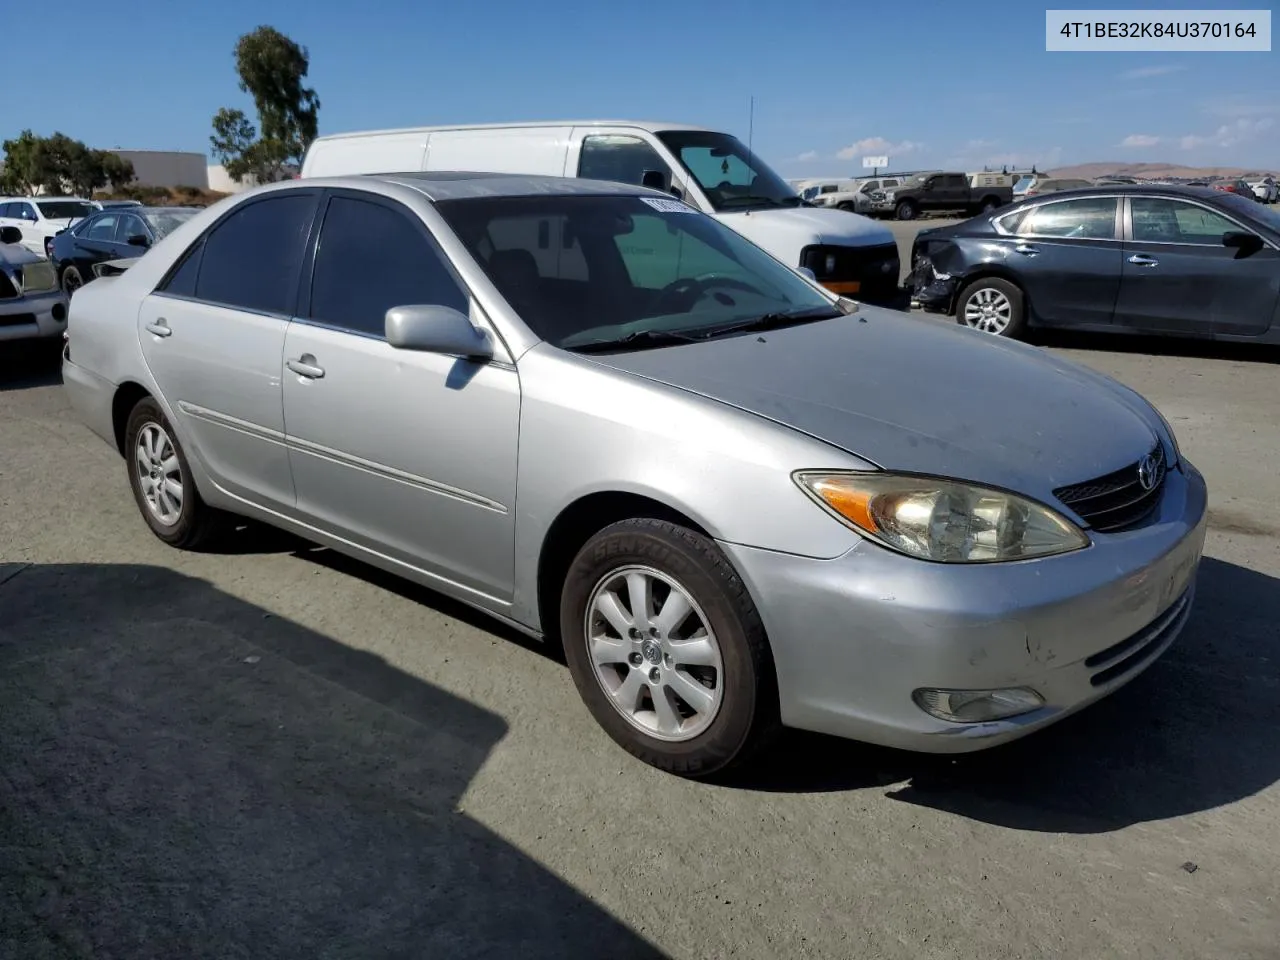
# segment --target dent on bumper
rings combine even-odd
[[[1158,513],[1140,529],[1098,536],[1091,548],[1048,559],[993,565],[945,565],[912,560],[867,541],[835,560],[816,560],[729,544],[723,546],[753,594],[769,634],[777,668],[783,722],[790,726],[899,748],[941,753],[977,750],[1023,736],[1106,696],[1142,672],[1170,646],[1189,617],[1205,532],[1206,488],[1200,473],[1186,463],[1170,474]],[[1045,700],[1043,707],[1015,718],[987,723],[956,723],[935,719],[914,704],[911,693],[918,688],[986,689],[1021,686],[1033,687]]]

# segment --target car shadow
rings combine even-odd
[[[0,392],[37,388],[61,384],[61,338],[0,342]]]
[[[1206,558],[1201,565],[1195,610],[1181,638],[1153,667],[1116,693],[1056,725],[1008,745],[961,756],[930,756],[870,747],[814,735],[792,733],[755,769],[731,780],[731,787],[775,792],[822,792],[884,786],[895,800],[1019,830],[1070,833],[1099,833],[1211,809],[1256,794],[1280,780],[1280,753],[1275,748],[1280,709],[1280,580],[1224,561]]]
[[[507,729],[501,718],[358,651],[175,572],[149,565],[7,565],[0,580],[0,775],[0,954],[15,956],[226,957],[601,957],[659,957],[654,946],[459,809],[468,784]]]

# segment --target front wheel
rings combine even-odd
[[[619,745],[651,766],[686,777],[706,777],[743,763],[778,730],[778,701],[772,661],[761,619],[743,583],[713,541],[677,524],[650,519],[634,519],[612,524],[591,538],[571,564],[562,593],[560,622],[566,657],[575,685],[594,718]]]
[[[912,201],[908,200],[903,200],[896,205],[895,210],[895,215],[898,220],[912,220],[916,218],[918,214],[918,209]]]
[[[1020,337],[1025,329],[1025,301],[1021,290],[1011,282],[999,278],[989,277],[975,281],[963,290],[958,301],[956,313],[958,322],[985,333],[1012,338]]]

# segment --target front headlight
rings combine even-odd
[[[943,479],[882,473],[801,471],[792,475],[801,489],[836,518],[883,545],[915,558],[945,563],[978,563],[1012,561],[1060,554],[1084,548],[1091,543],[1082,529],[1046,506],[1011,493]]]
[[[890,202],[894,200],[895,196],[895,192],[890,191],[879,195],[879,199],[886,202]]]
[[[20,269],[19,274],[23,294],[33,294],[50,292],[58,288],[57,279],[52,263],[46,261],[23,265]]]
[[[1168,420],[1153,404],[1149,404],[1163,426],[1171,448],[1167,466],[1172,467],[1180,461],[1180,449],[1176,435],[1171,425]]]

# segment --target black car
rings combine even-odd
[[[956,316],[959,323],[996,335],[1018,337],[1035,327],[1185,336],[1280,343],[1280,215],[1244,196],[1210,189],[1167,185],[1109,186],[1057,192],[954,225],[922,231],[913,244],[910,285],[913,299],[926,310]]]
[[[51,259],[63,290],[69,295],[95,277],[93,265],[100,262],[141,256],[153,244],[199,211],[197,207],[163,207],[130,206],[108,208],[87,217],[53,237]]]

